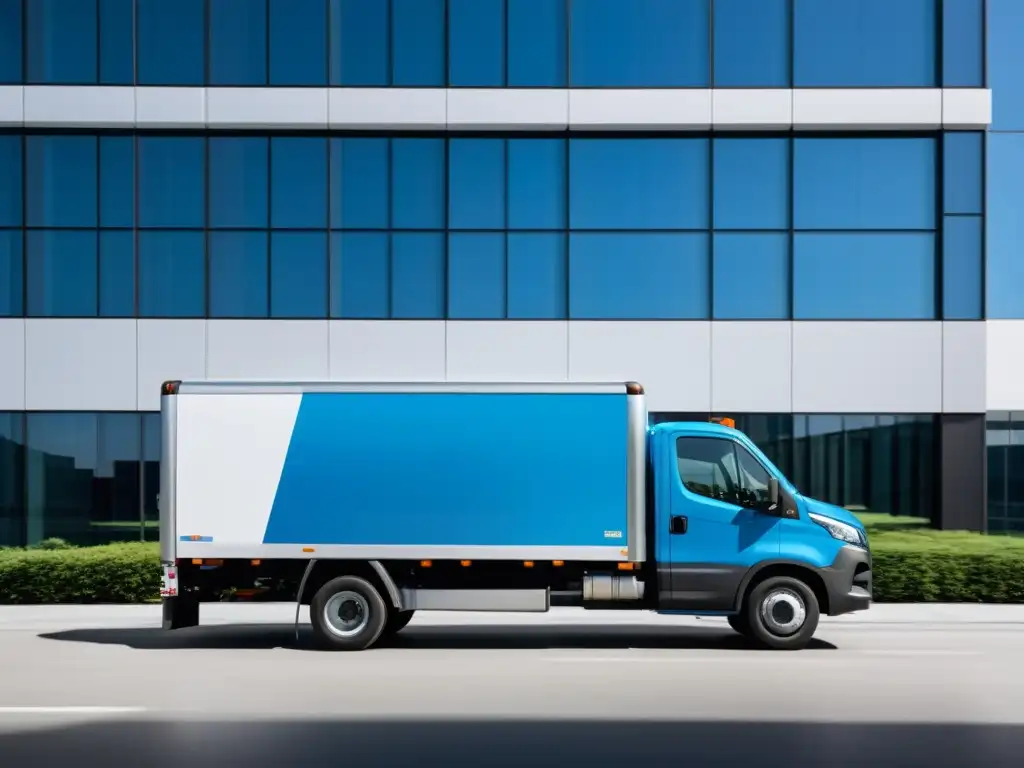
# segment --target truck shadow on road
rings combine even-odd
[[[130,754],[132,764],[148,768],[220,766],[318,766],[337,764],[361,766],[456,765],[510,768],[577,765],[598,766],[732,766],[755,765],[759,768],[862,768],[867,765],[882,768],[960,768],[971,765],[1020,768],[1024,744],[1024,726],[1009,725],[755,722],[729,721],[530,720],[464,719],[262,720],[258,719],[184,720],[161,714],[156,720],[94,722],[18,732],[0,731],[0,753],[10,766],[73,764],[78,767],[121,765]]]
[[[749,651],[753,648],[741,637],[726,627],[653,627],[646,625],[593,626],[575,625],[541,627],[507,625],[410,626],[400,634],[381,643],[381,647],[415,650],[485,649],[618,649],[633,648],[656,649],[699,649]],[[211,625],[172,631],[155,628],[86,628],[40,634],[41,638],[62,641],[124,646],[145,650],[215,649],[238,649],[251,650],[285,648],[299,650],[312,650],[313,640],[308,625],[301,625],[297,644],[293,625],[281,624]],[[806,650],[835,650],[836,646],[816,638]]]

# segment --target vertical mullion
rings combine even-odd
[[[272,282],[273,278],[272,259],[272,240],[274,232],[272,222],[273,158],[273,137],[266,137],[267,186],[265,259],[264,268],[267,279],[266,287],[265,308],[266,318],[272,317]]]

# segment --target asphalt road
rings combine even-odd
[[[796,654],[750,650],[721,620],[557,610],[545,616],[420,615],[389,646],[350,655],[311,651],[305,628],[295,642],[289,606],[204,606],[203,627],[169,633],[159,630],[157,606],[0,608],[0,762],[4,765],[103,765],[176,766],[433,765],[476,765],[492,768],[555,765],[732,766],[744,763],[773,766],[1024,766],[1024,606],[878,606],[864,614],[823,620],[814,647]]]

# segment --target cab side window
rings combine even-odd
[[[682,485],[692,493],[747,508],[759,507],[768,501],[769,474],[747,449],[729,440],[713,438],[681,437],[676,440],[678,470]]]
[[[739,484],[734,450],[731,441],[713,438],[701,438],[681,437],[676,440],[678,470],[681,482],[688,491],[699,495],[730,503],[737,503]]]

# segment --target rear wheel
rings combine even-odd
[[[813,591],[803,582],[793,577],[779,576],[766,579],[754,587],[747,598],[744,613],[750,628],[749,637],[769,648],[779,650],[797,650],[806,647],[816,631],[819,619],[819,606]]]
[[[388,609],[379,592],[367,580],[354,576],[342,576],[329,581],[321,587],[313,598],[310,605],[310,617],[314,635],[318,645],[329,650],[365,650],[374,644],[383,632],[388,620]]]
[[[414,610],[408,610],[406,611],[391,611],[382,634],[384,636],[392,636],[403,630],[410,622],[415,612]]]

